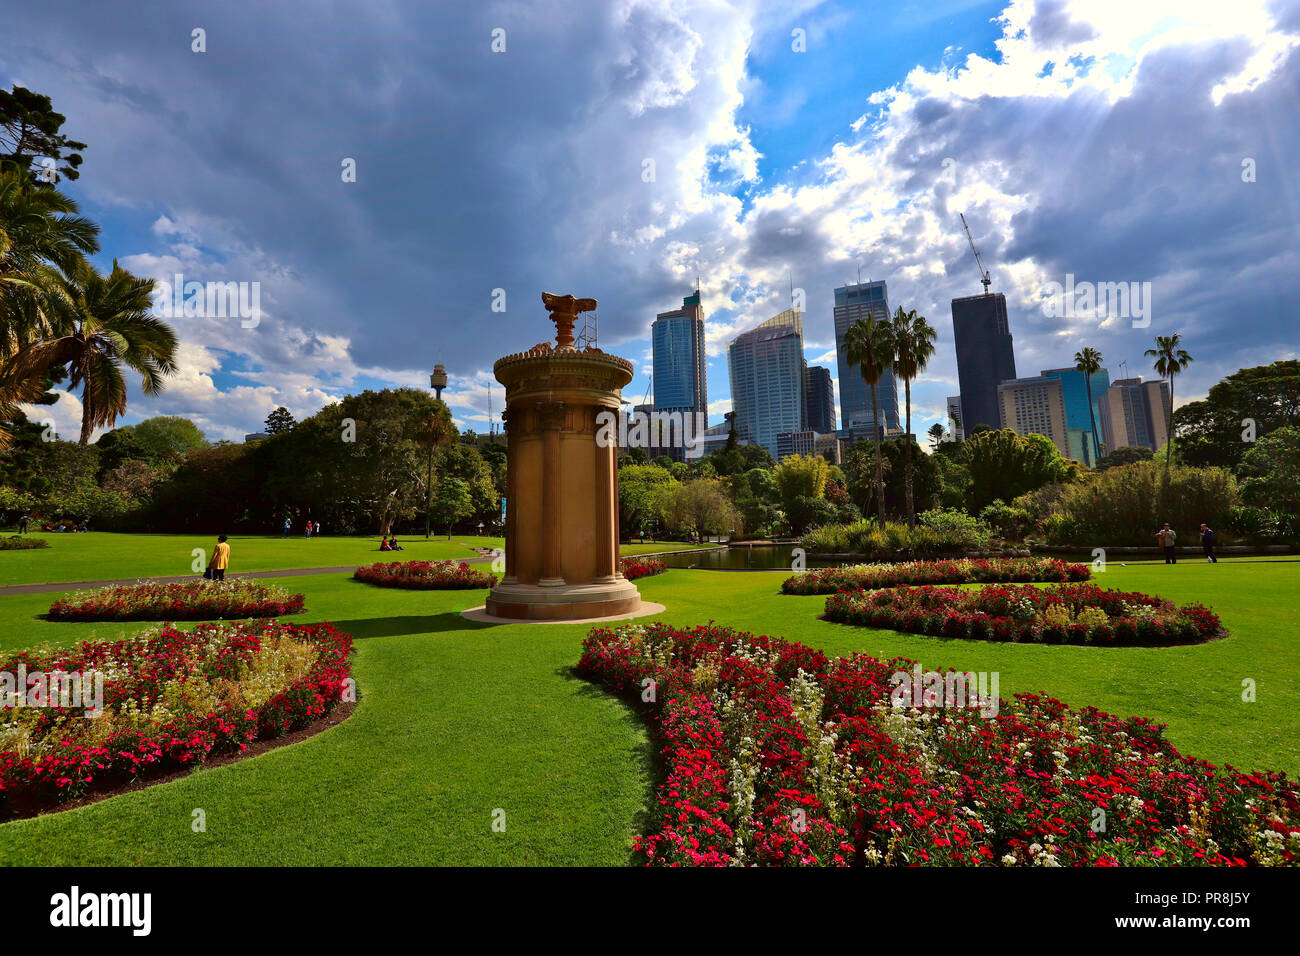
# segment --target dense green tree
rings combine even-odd
[[[846,491],[863,516],[875,516],[878,498],[873,495],[873,475],[878,471],[874,444],[860,439],[852,445],[845,458],[843,469],[846,479]],[[879,470],[884,478],[885,516],[903,516],[906,510],[905,441],[916,444],[913,439],[896,438],[881,443],[882,460]],[[929,510],[939,504],[942,487],[939,467],[934,456],[926,455],[916,446],[913,450],[913,478],[914,504],[918,512]]]
[[[1300,426],[1286,426],[1275,430],[1259,439],[1241,461],[1239,472],[1243,480],[1241,487],[1242,498],[1246,503],[1257,507],[1282,510],[1293,516],[1300,516]]]
[[[472,492],[467,482],[449,473],[439,473],[435,481],[434,492],[430,506],[430,515],[435,526],[445,527],[448,539],[450,539],[455,524],[473,515],[475,510]]]
[[[658,525],[663,519],[666,493],[676,483],[668,470],[659,466],[647,465],[627,465],[620,470],[618,484],[620,536],[624,541],[635,534],[642,534]]]
[[[1174,413],[1173,424],[1177,435],[1180,461],[1192,465],[1217,465],[1235,468],[1251,447],[1251,437],[1264,435],[1282,427],[1300,425],[1300,360],[1284,360],[1263,366],[1241,369],[1226,377],[1211,388],[1205,400],[1185,404]]]
[[[1108,468],[1152,459],[1154,454],[1151,449],[1137,446],[1123,446],[1108,453],[1098,460],[1097,470],[1104,470]]]
[[[264,431],[269,435],[275,435],[292,429],[296,423],[294,418],[290,411],[284,406],[278,406],[266,418],[264,424]]]
[[[207,447],[209,443],[203,431],[191,420],[180,416],[156,416],[144,420],[131,427],[134,439],[146,450],[145,458],[151,462],[162,463],[177,457],[184,457],[194,451]]]
[[[966,464],[972,478],[965,507],[974,515],[997,499],[1009,500],[1047,484],[1071,480],[1077,475],[1078,467],[1062,458],[1055,446],[1046,436],[1033,434],[1021,437],[1009,428],[979,433],[965,442]]]

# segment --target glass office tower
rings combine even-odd
[[[951,304],[962,413],[961,419],[964,432],[969,437],[976,426],[983,424],[994,429],[1000,428],[999,384],[1017,378],[1012,340],[1008,322],[1005,296],[999,292],[952,299]]]
[[[869,427],[874,423],[870,390],[857,367],[849,367],[843,340],[850,326],[859,319],[872,314],[878,321],[890,318],[886,283],[882,280],[835,288],[834,321],[838,362],[840,401],[840,428],[846,432],[856,427]],[[899,428],[899,410],[896,384],[892,371],[886,371],[876,385],[877,403],[883,427],[893,429]]]

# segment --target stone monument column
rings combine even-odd
[[[556,344],[542,343],[523,353],[505,356],[494,364],[494,375],[505,386],[508,453],[506,537],[506,573],[501,582],[491,590],[485,608],[487,615],[518,619],[559,620],[636,614],[643,606],[638,589],[617,571],[618,540],[616,458],[622,387],[632,380],[632,363],[593,347],[581,349],[574,346],[573,327],[578,314],[596,308],[595,300],[543,293],[542,300],[557,328]]]

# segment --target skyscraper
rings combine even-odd
[[[964,440],[965,433],[962,421],[961,396],[947,396],[947,414],[953,434],[953,440],[960,441]]]
[[[1093,421],[1096,421],[1096,446],[1101,444],[1100,406],[1110,384],[1108,369],[1102,369],[1089,377],[1074,368],[1042,370],[1042,376],[1059,378],[1063,385],[1068,429],[1071,433],[1082,431],[1087,433],[1087,444],[1092,444]],[[1096,466],[1096,447],[1073,447],[1070,456],[1091,466]],[[1088,382],[1091,378],[1091,393],[1094,412],[1090,418],[1088,403]]]
[[[698,288],[693,294],[684,298],[681,309],[658,314],[651,327],[654,399],[655,411],[707,411],[706,371],[704,315]]]
[[[836,419],[834,389],[829,369],[818,366],[804,367],[803,374],[805,429],[823,433],[833,432],[836,427]]]
[[[1101,401],[1099,427],[1102,432],[1105,454],[1122,447],[1144,447],[1157,451],[1168,442],[1168,423],[1170,396],[1168,383],[1163,380],[1145,382],[1139,377],[1118,380],[1110,385]]]
[[[804,412],[802,311],[786,310],[753,329],[738,336],[728,345],[728,362],[735,427],[738,438],[763,446],[774,458],[778,455],[777,437],[780,433],[802,431]]]
[[[1050,438],[1062,456],[1069,457],[1071,451],[1068,431],[1063,382],[1058,378],[1040,376],[1005,381],[998,386],[999,418],[998,427],[1009,428],[1019,435],[1040,434]]]
[[[872,314],[878,321],[890,319],[886,282],[881,280],[835,288],[834,321],[837,351],[840,398],[840,428],[847,431],[857,426],[871,426],[873,422],[871,395],[859,369],[848,364],[844,340],[847,330],[859,319]],[[899,425],[899,411],[896,386],[892,371],[887,369],[877,384],[876,394],[881,423],[887,428],[897,429]]]
[[[1001,383],[1016,378],[1015,360],[1004,295],[999,292],[952,299],[951,303],[962,413],[962,427],[967,436],[971,435],[975,427],[982,424],[992,428],[1000,427],[998,388]]]

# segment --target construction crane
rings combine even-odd
[[[959,213],[963,227],[971,249],[980,272],[985,294],[988,294],[991,283],[990,273],[984,267],[977,249],[973,241],[971,232],[963,214]]]

